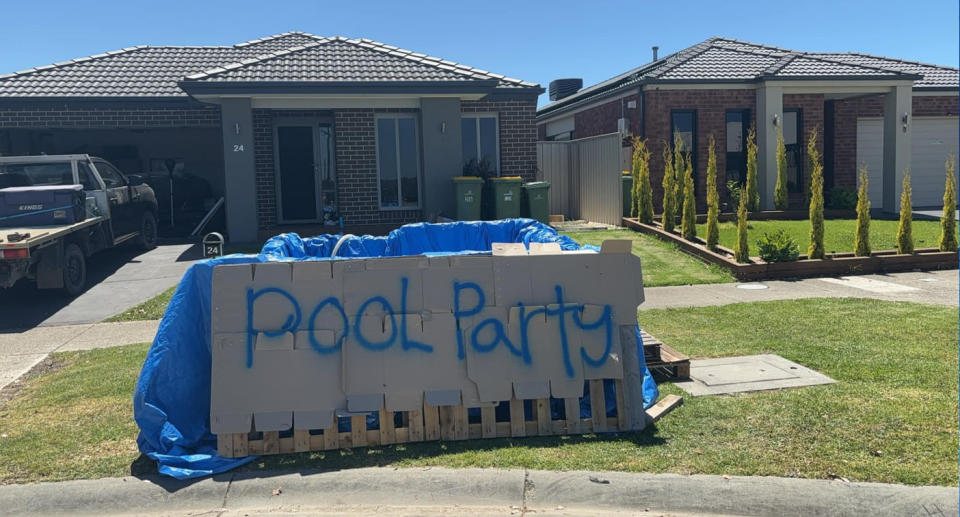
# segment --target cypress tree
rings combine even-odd
[[[696,236],[696,201],[694,193],[694,184],[692,170],[692,162],[687,159],[684,177],[684,201],[682,209],[682,236],[688,240],[694,240]]]
[[[805,191],[808,200],[812,200],[811,192],[811,188],[813,177],[813,170],[819,165],[822,169],[821,159],[820,154],[816,146],[819,128],[817,125],[811,131],[808,140],[807,148],[808,164],[808,170],[811,171],[806,180]]]
[[[632,146],[631,177],[632,181],[631,186],[631,198],[629,214],[632,217],[638,217],[639,197],[639,168],[637,152],[637,147],[640,141],[639,137],[634,136],[631,141]]]
[[[777,179],[774,196],[774,205],[777,210],[787,210],[789,202],[788,198],[787,157],[782,129],[778,127],[776,156],[777,166]]]
[[[664,172],[662,180],[663,193],[662,210],[662,224],[665,231],[672,231],[675,225],[675,201],[674,174],[669,143],[664,142],[663,156],[664,166]]]
[[[955,168],[956,162],[956,156],[950,155],[947,160],[945,165],[946,171],[945,190],[943,198],[943,211],[941,219],[941,235],[939,241],[939,249],[942,251],[958,251],[957,222],[955,212],[957,208]]]
[[[674,188],[675,186],[674,202],[675,210],[682,210],[684,203],[684,191],[685,183],[684,176],[686,168],[685,157],[685,150],[683,140],[677,132],[674,139],[673,155]]]
[[[899,223],[897,237],[897,249],[899,254],[909,254],[914,252],[914,246],[912,236],[912,197],[909,168],[904,173],[902,188],[901,202]]]
[[[857,225],[855,231],[854,252],[855,256],[869,256],[871,252],[869,240],[870,210],[871,205],[868,194],[868,172],[865,164],[860,167],[859,176],[858,197],[856,206],[857,216]]]
[[[635,137],[634,144],[633,166],[634,176],[634,210],[640,222],[646,224],[652,224],[653,220],[653,204],[649,165],[650,153],[646,145],[646,141]]]
[[[707,213],[706,244],[709,249],[715,249],[718,243],[719,235],[718,226],[719,204],[719,194],[717,188],[717,173],[716,162],[715,141],[712,133],[709,138],[708,149],[707,175],[706,179],[707,189]]]
[[[737,240],[735,244],[734,251],[735,260],[739,263],[750,263],[747,229],[748,224],[747,220],[748,214],[746,203],[746,196],[741,196],[737,212]]]
[[[746,197],[748,202],[747,208],[750,212],[759,210],[760,202],[758,182],[758,175],[757,154],[758,148],[756,142],[756,127],[752,124],[749,130],[747,140],[747,164],[745,193],[740,194]]]
[[[810,231],[810,245],[808,251],[808,258],[813,259],[821,259],[825,256],[823,240],[824,236],[824,207],[823,184],[823,169],[818,154],[812,164],[812,172],[810,176],[810,191],[809,218],[811,226]],[[808,149],[815,144],[817,132],[814,128],[810,133]]]

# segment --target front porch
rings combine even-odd
[[[867,164],[873,171],[879,170],[880,203],[874,202],[874,208],[890,212],[898,212],[904,172],[911,164],[912,84],[910,80],[841,81],[783,81],[765,81],[757,90],[757,156],[762,209],[772,210],[778,170],[776,154],[778,133],[782,130],[788,154],[788,178],[790,186],[790,208],[804,208],[806,186],[809,181],[810,168],[806,148],[810,131],[816,128],[818,133],[816,146],[824,168],[825,190],[835,186],[856,187],[857,123],[856,114],[845,118],[837,115],[837,104],[862,98],[881,96],[882,100],[882,164]]]

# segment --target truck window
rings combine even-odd
[[[22,163],[0,164],[0,188],[26,186],[74,185],[71,162],[56,162],[54,163]]]
[[[113,166],[106,162],[101,161],[97,161],[95,165],[107,189],[122,187],[126,185],[126,182],[122,175]]]
[[[84,190],[99,190],[100,186],[88,165],[83,162],[78,162],[78,174],[80,182]]]

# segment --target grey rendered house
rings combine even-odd
[[[127,172],[156,171],[191,176],[210,188],[203,206],[224,195],[226,227],[232,242],[252,242],[282,231],[325,232],[341,219],[350,231],[381,231],[398,225],[453,214],[452,177],[459,175],[469,160],[487,158],[499,175],[534,178],[536,171],[536,98],[544,90],[538,85],[369,40],[291,32],[229,46],[138,46],[0,76],[0,155],[81,152],[103,156]],[[174,215],[184,207],[175,200],[170,210]]]
[[[910,167],[914,205],[922,207],[940,206],[943,193],[945,159],[958,151],[960,70],[954,67],[853,52],[808,52],[720,37],[714,37],[661,58],[655,55],[650,62],[586,88],[559,89],[566,96],[555,96],[537,112],[539,140],[576,139],[621,131],[626,135],[646,138],[652,147],[651,168],[656,207],[660,205],[663,164],[660,155],[662,144],[678,132],[693,154],[698,202],[704,203],[708,139],[712,135],[717,143],[717,163],[720,180],[743,180],[746,161],[745,137],[750,125],[756,123],[761,194],[763,206],[771,209],[776,178],[776,135],[782,130],[786,144],[792,205],[802,206],[802,189],[810,177],[806,154],[807,134],[818,127],[816,146],[823,159],[825,187],[856,187],[858,165],[868,164],[870,197],[874,208],[898,212],[903,171]],[[626,169],[630,154],[629,139],[624,139],[623,157]]]

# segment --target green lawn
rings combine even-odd
[[[866,481],[957,486],[958,473],[958,315],[955,308],[855,299],[807,299],[700,308],[643,311],[640,324],[669,344],[697,358],[774,352],[839,380],[838,384],[731,396],[685,397],[684,405],[644,432],[622,435],[529,438],[417,444],[265,457],[244,468],[251,470],[322,468],[337,469],[374,465],[606,470],[827,478],[838,475],[854,481]],[[63,369],[28,381],[19,396],[0,408],[0,483],[119,476],[149,466],[137,453],[129,400],[147,345],[136,345],[113,349],[55,355]],[[661,392],[683,394],[676,386],[664,384]]]
[[[105,320],[108,322],[133,321],[140,320],[153,320],[162,318],[168,304],[176,288],[176,285],[151,299]]]
[[[599,231],[567,232],[563,233],[582,244],[600,245],[603,240],[612,239],[631,239],[633,253],[641,258],[644,285],[649,287],[660,286],[731,282],[735,279],[726,271],[714,265],[709,265],[696,258],[682,252],[672,243],[668,243],[651,236],[628,230],[604,230]]]
[[[810,223],[806,220],[798,221],[748,221],[748,240],[752,254],[756,254],[756,242],[765,233],[772,233],[781,228],[797,241],[801,253],[805,254],[809,246]],[[824,248],[828,253],[853,251],[854,234],[856,225],[856,219],[825,220]],[[899,221],[891,220],[872,220],[870,226],[870,239],[871,247],[873,251],[895,249]],[[939,221],[915,221],[911,224],[915,248],[937,247],[940,231]],[[736,222],[726,222],[719,225],[719,241],[722,246],[733,248],[736,238]],[[706,225],[697,225],[697,236],[706,236]]]

